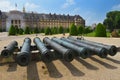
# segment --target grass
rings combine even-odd
[[[86,34],[84,34],[84,36],[91,37],[95,37],[95,32],[93,30],[93,32]],[[107,37],[110,37],[110,34],[112,33],[108,32],[107,33]]]

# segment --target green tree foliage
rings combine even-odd
[[[44,33],[45,29],[44,31],[44,28],[40,28],[40,32],[43,33]]]
[[[69,29],[70,36],[71,35],[75,36],[78,35],[77,28],[75,25],[76,24],[71,24],[70,28]]]
[[[0,27],[0,32],[2,32],[2,29]]]
[[[61,25],[58,29],[58,31],[60,34],[64,33],[64,30],[62,26]]]
[[[24,33],[26,34],[30,34],[30,29],[27,25],[27,27],[25,27]]]
[[[114,29],[120,29],[120,11],[110,11],[112,12],[108,12],[106,16],[106,18],[103,23],[107,28],[108,29],[112,32]]]
[[[9,35],[16,35],[16,30],[14,26],[12,24],[9,30]]]
[[[87,34],[93,31],[91,28],[92,27],[86,26],[88,27],[85,27],[83,31],[85,35],[86,34]]]
[[[84,27],[83,26],[79,26],[77,27],[78,31],[78,34],[82,35],[84,31]]]
[[[19,29],[17,25],[15,27],[16,30],[16,34],[19,34]]]
[[[58,32],[58,28],[56,27],[52,27],[51,30],[52,34],[57,34]]]
[[[69,31],[69,27],[67,27],[66,29],[65,27],[65,32],[68,33]]]
[[[23,35],[24,31],[22,28],[19,28],[19,34],[22,35]]]
[[[40,32],[38,27],[35,27],[34,29],[34,33],[39,33]]]
[[[95,36],[98,37],[106,37],[107,36],[106,31],[106,29],[104,25],[100,23],[96,26],[95,32]]]
[[[51,29],[48,27],[46,28],[45,29],[45,35],[52,35]]]

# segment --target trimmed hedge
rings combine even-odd
[[[12,24],[9,30],[9,35],[16,35],[16,30],[14,26]]]
[[[77,30],[78,28],[78,34],[82,35],[84,31],[84,27],[82,26],[78,26]]]
[[[38,28],[39,27],[35,27],[34,29],[34,33],[39,33],[40,32]]]
[[[24,34],[30,34],[30,32],[31,32],[29,27],[27,27],[29,26],[25,27]]]
[[[61,25],[58,29],[58,31],[60,34],[64,33],[64,30],[62,26]]]
[[[70,28],[69,29],[70,36],[71,35],[75,36],[78,35],[77,28],[75,25],[76,24],[71,24]]]
[[[46,28],[45,29],[45,35],[51,35],[52,33],[50,28],[48,27]]]
[[[22,35],[23,35],[24,31],[21,27],[19,30],[19,34]]]
[[[99,23],[96,27],[95,32],[95,36],[98,37],[107,37],[106,30],[105,26],[103,24]]]

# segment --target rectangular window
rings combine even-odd
[[[11,20],[11,24],[13,25],[13,20]]]

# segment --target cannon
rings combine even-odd
[[[75,40],[79,42],[79,41],[83,43],[87,44],[98,47],[102,47],[108,50],[108,54],[111,56],[112,56],[116,55],[117,51],[117,47],[113,45],[107,45],[100,43],[95,42],[86,40],[83,40],[79,38],[76,39],[72,37],[68,37],[68,39]]]
[[[34,42],[37,47],[37,48],[41,54],[41,58],[43,62],[47,62],[48,63],[52,61],[53,60],[53,56],[51,52],[51,51],[46,48],[45,44],[42,43],[44,42],[41,42],[40,38],[36,37],[37,38],[34,38],[33,42]]]
[[[77,53],[76,55],[75,53],[75,57],[78,57],[79,56],[83,58],[84,59],[90,56],[89,51],[87,48],[78,46],[71,43],[67,42],[63,40],[61,40],[57,38],[53,37],[55,38],[52,38],[52,40],[58,43],[63,46],[73,50],[76,54]]]
[[[117,47],[113,45],[107,45],[100,43],[95,42],[86,40],[80,40],[81,42],[89,44],[95,46],[97,46],[105,48],[108,50],[108,54],[111,56],[112,56],[116,55],[117,51]],[[76,39],[79,41],[79,38]]]
[[[5,47],[3,51],[2,49],[1,56],[8,58],[6,57],[8,57],[13,54],[15,50],[18,46],[18,45],[17,41],[13,41]]]
[[[25,37],[24,42],[22,46],[21,50],[19,54],[17,54],[16,59],[17,64],[19,64],[21,66],[27,66],[29,63],[31,59],[31,53],[30,49],[31,43],[31,39],[30,38],[26,38]]]
[[[60,39],[71,43],[72,43],[76,45],[85,47],[89,49],[90,50],[92,51],[90,51],[92,55],[93,53],[97,54],[99,57],[103,58],[106,58],[108,53],[108,50],[104,48],[94,46],[88,45],[90,44],[85,44],[79,41],[80,42],[74,41],[76,40],[71,40],[66,38],[62,38]]]
[[[73,53],[71,49],[68,49],[62,46],[55,42],[51,40],[47,37],[46,36],[43,40],[43,42],[51,46],[55,51],[56,53],[57,51],[57,55],[60,55],[60,59],[61,58],[68,62],[72,61],[74,57]],[[56,57],[57,57],[57,56],[56,55]]]

